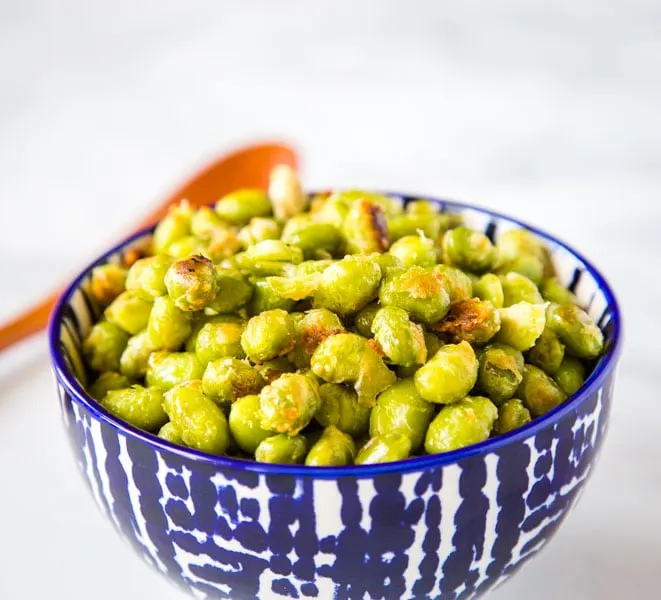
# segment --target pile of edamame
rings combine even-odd
[[[604,347],[602,332],[555,277],[547,249],[530,232],[516,228],[501,234],[494,245],[486,235],[466,227],[456,215],[439,213],[436,203],[420,199],[404,205],[389,196],[355,190],[306,195],[293,170],[281,165],[272,171],[269,191],[239,190],[220,199],[214,206],[193,210],[185,200],[174,206],[156,228],[148,255],[94,268],[88,288],[104,313],[84,341],[84,355],[94,378],[88,393],[119,419],[169,441],[201,451],[270,463],[334,466],[381,463],[458,449],[515,430],[559,405],[578,390]]]

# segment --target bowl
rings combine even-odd
[[[525,227],[540,236],[550,248],[559,279],[572,290],[605,332],[607,350],[581,389],[564,404],[516,431],[461,450],[379,465],[320,468],[264,464],[208,455],[175,445],[116,420],[84,391],[87,375],[82,358],[81,341],[100,313],[87,291],[92,266],[120,260],[123,254],[148,240],[151,230],[142,231],[106,253],[81,273],[62,296],[51,317],[48,339],[65,428],[81,473],[95,501],[119,534],[152,566],[179,587],[200,597],[243,599],[303,598],[474,599],[508,579],[548,543],[580,496],[596,464],[606,434],[621,343],[621,319],[617,301],[602,275],[576,251],[549,235],[512,218],[472,206],[434,199],[442,211],[461,214],[467,224],[495,239],[506,229]],[[405,202],[413,198],[393,193]]]

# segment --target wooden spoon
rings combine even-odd
[[[139,221],[135,231],[153,225],[165,215],[170,205],[184,198],[188,200],[192,206],[199,206],[210,203],[227,193],[239,188],[254,188],[267,189],[270,170],[278,164],[286,164],[294,168],[298,168],[298,157],[291,147],[276,143],[264,143],[243,148],[219,158],[200,171],[173,193],[149,214]],[[59,290],[52,295],[7,323],[0,326],[0,351],[45,328],[51,311],[61,292]]]

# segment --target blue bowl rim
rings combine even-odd
[[[613,327],[613,341],[580,390],[565,402],[543,416],[514,431],[468,447],[444,453],[373,465],[355,465],[340,467],[318,467],[270,464],[223,456],[216,456],[174,444],[119,420],[88,395],[73,375],[69,373],[59,347],[60,327],[64,307],[93,267],[106,263],[108,258],[129,244],[153,232],[154,227],[147,227],[127,237],[84,268],[60,296],[51,314],[48,327],[48,342],[52,364],[57,378],[71,396],[97,419],[126,436],[137,439],[160,450],[174,453],[186,458],[211,464],[216,467],[250,471],[267,475],[289,475],[322,479],[333,479],[344,476],[368,478],[384,473],[404,473],[453,464],[467,458],[497,450],[508,444],[523,440],[556,423],[602,387],[608,375],[616,368],[621,351],[623,334],[622,318],[618,302],[607,280],[588,260],[566,243],[526,222],[474,204],[423,195],[412,195],[389,191],[383,193],[396,198],[424,198],[440,205],[442,210],[472,210],[492,218],[502,219],[527,230],[567,251],[583,264],[603,292],[610,308]]]

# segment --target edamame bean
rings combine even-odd
[[[441,320],[447,313],[450,306],[450,297],[444,283],[446,278],[433,268],[426,268],[415,266],[408,269],[393,272],[387,276],[380,287],[379,300],[383,306],[396,306],[406,311],[413,317],[425,323],[431,323]]]
[[[260,443],[267,438],[275,434],[261,428],[260,400],[258,395],[247,395],[238,399],[232,404],[228,421],[231,434],[233,438],[241,449],[249,454],[254,454]]]
[[[379,309],[375,316],[371,329],[377,342],[392,364],[410,366],[414,364],[425,364],[427,353],[423,330],[421,326],[410,321],[407,311],[397,307],[390,306]]]
[[[604,343],[603,333],[584,310],[575,305],[566,305],[550,304],[546,312],[549,328],[555,332],[560,340],[574,356],[584,359],[593,359],[600,355],[603,349]]]
[[[176,261],[170,266],[165,275],[164,283],[170,298],[178,309],[185,311],[199,311],[210,305],[216,296],[217,288],[215,267],[209,259],[199,255],[195,255],[188,258]]]
[[[409,457],[411,450],[411,441],[406,435],[392,433],[372,437],[359,451],[355,461],[357,465],[363,465],[390,462],[401,460]]]
[[[255,458],[258,462],[280,464],[299,464],[303,462],[307,451],[307,441],[305,436],[299,435],[292,436],[284,434],[279,434],[265,438],[258,446],[255,451]]]
[[[285,354],[292,350],[295,344],[295,332],[292,318],[286,311],[279,309],[263,312],[251,318],[248,322],[241,336],[241,345],[246,355],[254,362],[263,362]]]
[[[547,374],[552,375],[559,369],[564,357],[565,349],[564,345],[560,342],[555,332],[551,329],[547,325],[533,347],[528,351],[526,356],[529,362],[545,371]]]
[[[171,421],[186,445],[192,448],[213,454],[224,454],[229,445],[230,437],[228,424],[225,415],[219,407],[201,391],[201,382],[197,380],[175,386],[165,394],[163,406]]]
[[[117,417],[138,428],[148,431],[156,431],[168,420],[163,408],[163,395],[162,390],[152,387],[146,388],[139,385],[134,385],[128,388],[107,391],[106,395],[101,402],[102,406]]]
[[[180,310],[168,296],[162,296],[155,299],[153,306],[150,313],[147,325],[147,331],[152,344],[156,348],[167,350],[176,350],[184,343],[191,333],[192,329],[192,325],[191,314]]]
[[[233,358],[221,358],[207,364],[202,376],[201,390],[218,405],[228,406],[239,398],[249,395],[256,394],[264,387],[265,381],[257,370],[246,361]]]
[[[173,353],[160,351],[154,352],[149,356],[146,377],[147,386],[160,388],[167,391],[176,385],[192,380],[201,379],[204,368],[193,353],[187,352],[179,352]]]
[[[531,365],[525,365],[523,373],[523,378],[518,390],[517,394],[523,401],[534,417],[540,416],[548,412],[559,405],[567,399],[567,395],[543,370]]]
[[[312,420],[321,403],[318,384],[312,377],[302,374],[286,373],[260,391],[260,404],[262,416],[261,425],[265,430],[292,435],[296,435]]]
[[[500,406],[498,417],[494,425],[494,431],[499,434],[504,434],[519,429],[531,421],[531,417],[530,412],[519,399],[510,399]]]
[[[414,379],[416,388],[421,397],[427,401],[442,404],[447,404],[459,401],[466,396],[476,383],[478,372],[478,361],[472,347],[465,341],[458,344],[449,344],[441,347],[431,359],[415,373]]]
[[[369,432],[371,437],[381,436],[391,433],[405,435],[411,440],[410,452],[416,452],[423,442],[427,429],[435,411],[434,404],[423,399],[418,392],[413,379],[401,379],[378,396],[376,405],[371,411]]]
[[[139,333],[147,324],[152,308],[152,302],[143,298],[135,292],[127,290],[121,293],[105,310],[104,315],[107,320],[132,335]]]
[[[358,401],[356,391],[341,384],[325,383],[319,387],[320,399],[320,405],[315,415],[316,421],[324,427],[335,426],[341,431],[355,437],[364,434],[368,429],[370,417],[370,408],[362,405]]]
[[[344,466],[352,463],[356,455],[356,449],[355,444],[351,436],[344,433],[335,426],[331,425],[325,428],[321,436],[309,450],[305,460],[306,466]]]
[[[465,398],[455,403],[443,407],[432,421],[427,431],[425,439],[425,450],[430,454],[447,452],[482,442],[488,439],[494,424],[498,416],[498,409],[488,398],[477,396]]]
[[[563,391],[569,396],[575,394],[582,386],[585,380],[585,366],[577,359],[569,356],[565,356],[560,365],[553,375],[554,380]]]
[[[130,336],[121,328],[113,323],[108,321],[101,321],[93,326],[83,343],[83,350],[85,358],[90,367],[98,372],[111,371],[118,371],[120,367],[120,358],[126,347]]]
[[[522,352],[504,344],[495,343],[486,347],[479,356],[478,387],[484,393],[494,402],[499,405],[514,395],[523,378],[524,358]]]

